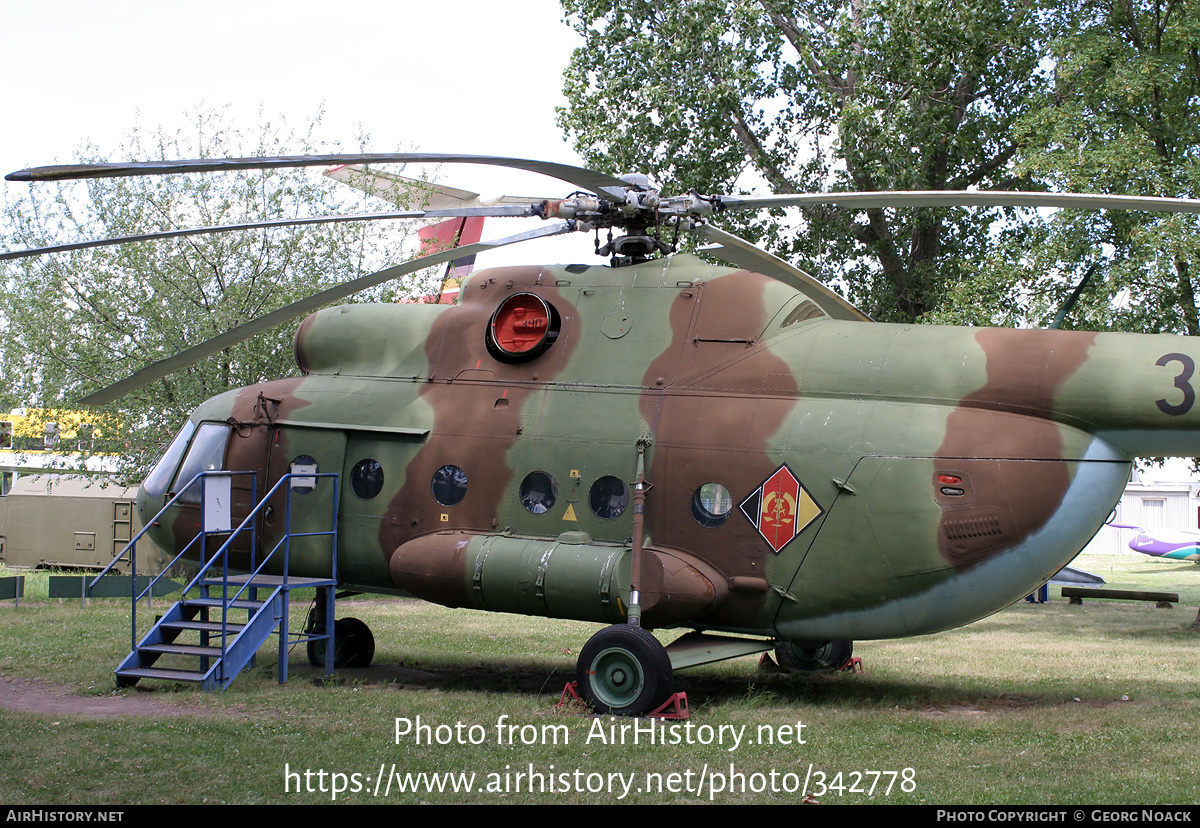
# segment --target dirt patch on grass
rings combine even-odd
[[[0,677],[0,707],[11,710],[60,716],[104,717],[109,716],[152,716],[203,715],[209,712],[205,709],[167,704],[143,692],[132,692],[125,695],[92,696],[80,695],[68,687],[40,680]]]

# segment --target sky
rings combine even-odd
[[[0,0],[4,23],[0,44],[0,86],[6,114],[0,136],[0,172],[74,160],[89,141],[105,153],[118,147],[136,122],[148,129],[187,127],[198,109],[222,109],[250,132],[260,123],[260,115],[300,128],[323,110],[320,138],[330,143],[327,152],[358,151],[357,135],[372,135],[367,152],[412,151],[502,155],[582,165],[555,123],[555,107],[563,104],[561,75],[580,39],[566,24],[558,0],[419,2],[412,0],[339,0],[335,3],[306,0],[40,0]],[[488,195],[565,196],[574,187],[539,175],[470,166],[443,167],[437,180]],[[576,233],[566,239],[539,240],[479,257],[479,265],[540,261],[586,261],[593,259],[591,237]],[[538,225],[539,220],[489,220],[483,238],[499,238]],[[5,189],[31,185],[3,182]]]

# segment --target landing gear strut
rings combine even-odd
[[[672,693],[673,675],[670,659],[661,643],[649,632],[640,627],[624,624],[606,627],[591,637],[581,650],[577,663],[577,681],[579,690],[590,707],[597,712],[631,716],[639,716],[663,706]]]

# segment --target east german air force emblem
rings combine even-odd
[[[760,534],[777,554],[806,527],[822,514],[822,509],[785,463],[738,505],[741,511],[757,529]]]

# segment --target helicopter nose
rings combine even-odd
[[[166,502],[166,495],[152,495],[144,485],[139,487],[136,498],[136,502],[139,519],[142,525],[146,526],[164,507]]]

